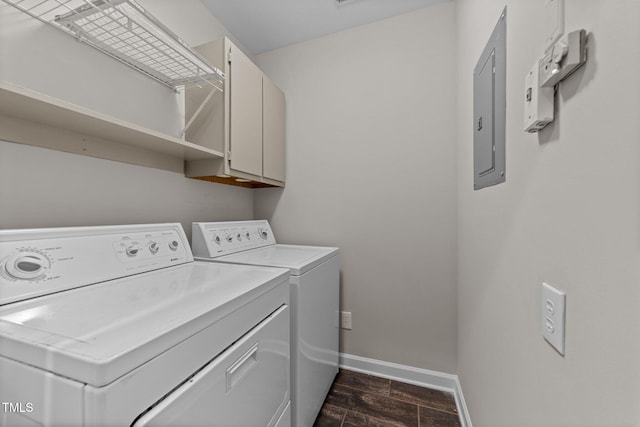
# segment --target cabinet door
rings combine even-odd
[[[254,63],[235,46],[231,44],[231,54],[229,83],[230,97],[230,133],[231,169],[259,176],[262,176],[262,72]]]
[[[285,99],[284,94],[271,80],[264,76],[263,79],[263,176],[272,179],[285,182]]]

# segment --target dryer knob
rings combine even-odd
[[[220,245],[221,241],[221,240],[220,236],[216,235],[215,234],[214,241],[215,243],[219,245]]]
[[[177,249],[179,245],[178,241],[174,240],[169,243],[169,248],[174,251],[177,250]]]
[[[137,246],[130,246],[126,248],[126,252],[128,256],[133,257],[137,255],[140,250],[141,249]]]
[[[259,236],[263,239],[266,239],[268,237],[268,233],[266,229],[263,228],[259,228],[258,231]]]
[[[7,260],[4,266],[4,271],[14,278],[28,280],[33,280],[38,278],[43,275],[50,266],[50,261],[45,255],[38,252],[21,252],[7,259]]]
[[[233,239],[234,238],[230,235],[227,235],[226,238],[227,242],[231,243]]]
[[[156,254],[159,250],[160,246],[157,242],[153,241],[149,244],[149,249],[152,254]]]

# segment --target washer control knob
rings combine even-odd
[[[233,239],[234,238],[230,235],[227,235],[226,238],[227,242],[231,243]]]
[[[159,250],[160,249],[160,245],[157,242],[153,241],[149,243],[149,249],[152,254],[156,254]]]
[[[5,271],[11,276],[18,279],[33,280],[43,275],[50,266],[50,260],[44,255],[37,252],[20,252],[7,260],[4,267]]]
[[[172,240],[168,245],[170,249],[174,251],[178,249],[179,245],[178,241],[174,240]]]
[[[263,239],[266,239],[268,237],[268,233],[266,229],[263,228],[259,228],[258,231],[259,236]]]
[[[245,236],[247,240],[250,240],[250,233],[248,232],[246,232]]]
[[[237,236],[236,235],[238,241],[241,241],[242,240],[242,236],[241,233],[238,233]]]
[[[219,235],[215,235],[214,240],[215,243],[219,245],[220,245],[221,241],[221,239]]]
[[[126,248],[126,252],[128,256],[133,257],[137,255],[139,253],[140,249],[138,246],[133,245]]]

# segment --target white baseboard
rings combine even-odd
[[[450,374],[418,368],[399,364],[362,357],[348,354],[340,353],[339,366],[346,369],[407,383],[453,393],[458,410],[462,427],[472,427],[472,425],[459,381],[457,375]]]

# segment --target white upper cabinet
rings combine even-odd
[[[185,95],[187,128],[185,139],[192,143],[223,152],[224,160],[195,160],[186,162],[186,175],[193,178],[251,187],[284,186],[285,180],[285,96],[244,53],[226,38],[194,48],[212,65],[224,70],[226,81],[224,95],[218,95],[207,88],[188,87]]]
[[[263,177],[284,182],[285,180],[285,99],[284,94],[268,77],[263,76],[263,155]]]
[[[230,78],[229,83],[230,105],[230,149],[231,153],[230,166],[232,170],[239,171],[258,176],[262,176],[263,141],[262,81],[262,72],[255,64],[236,47],[232,45],[230,52]]]

